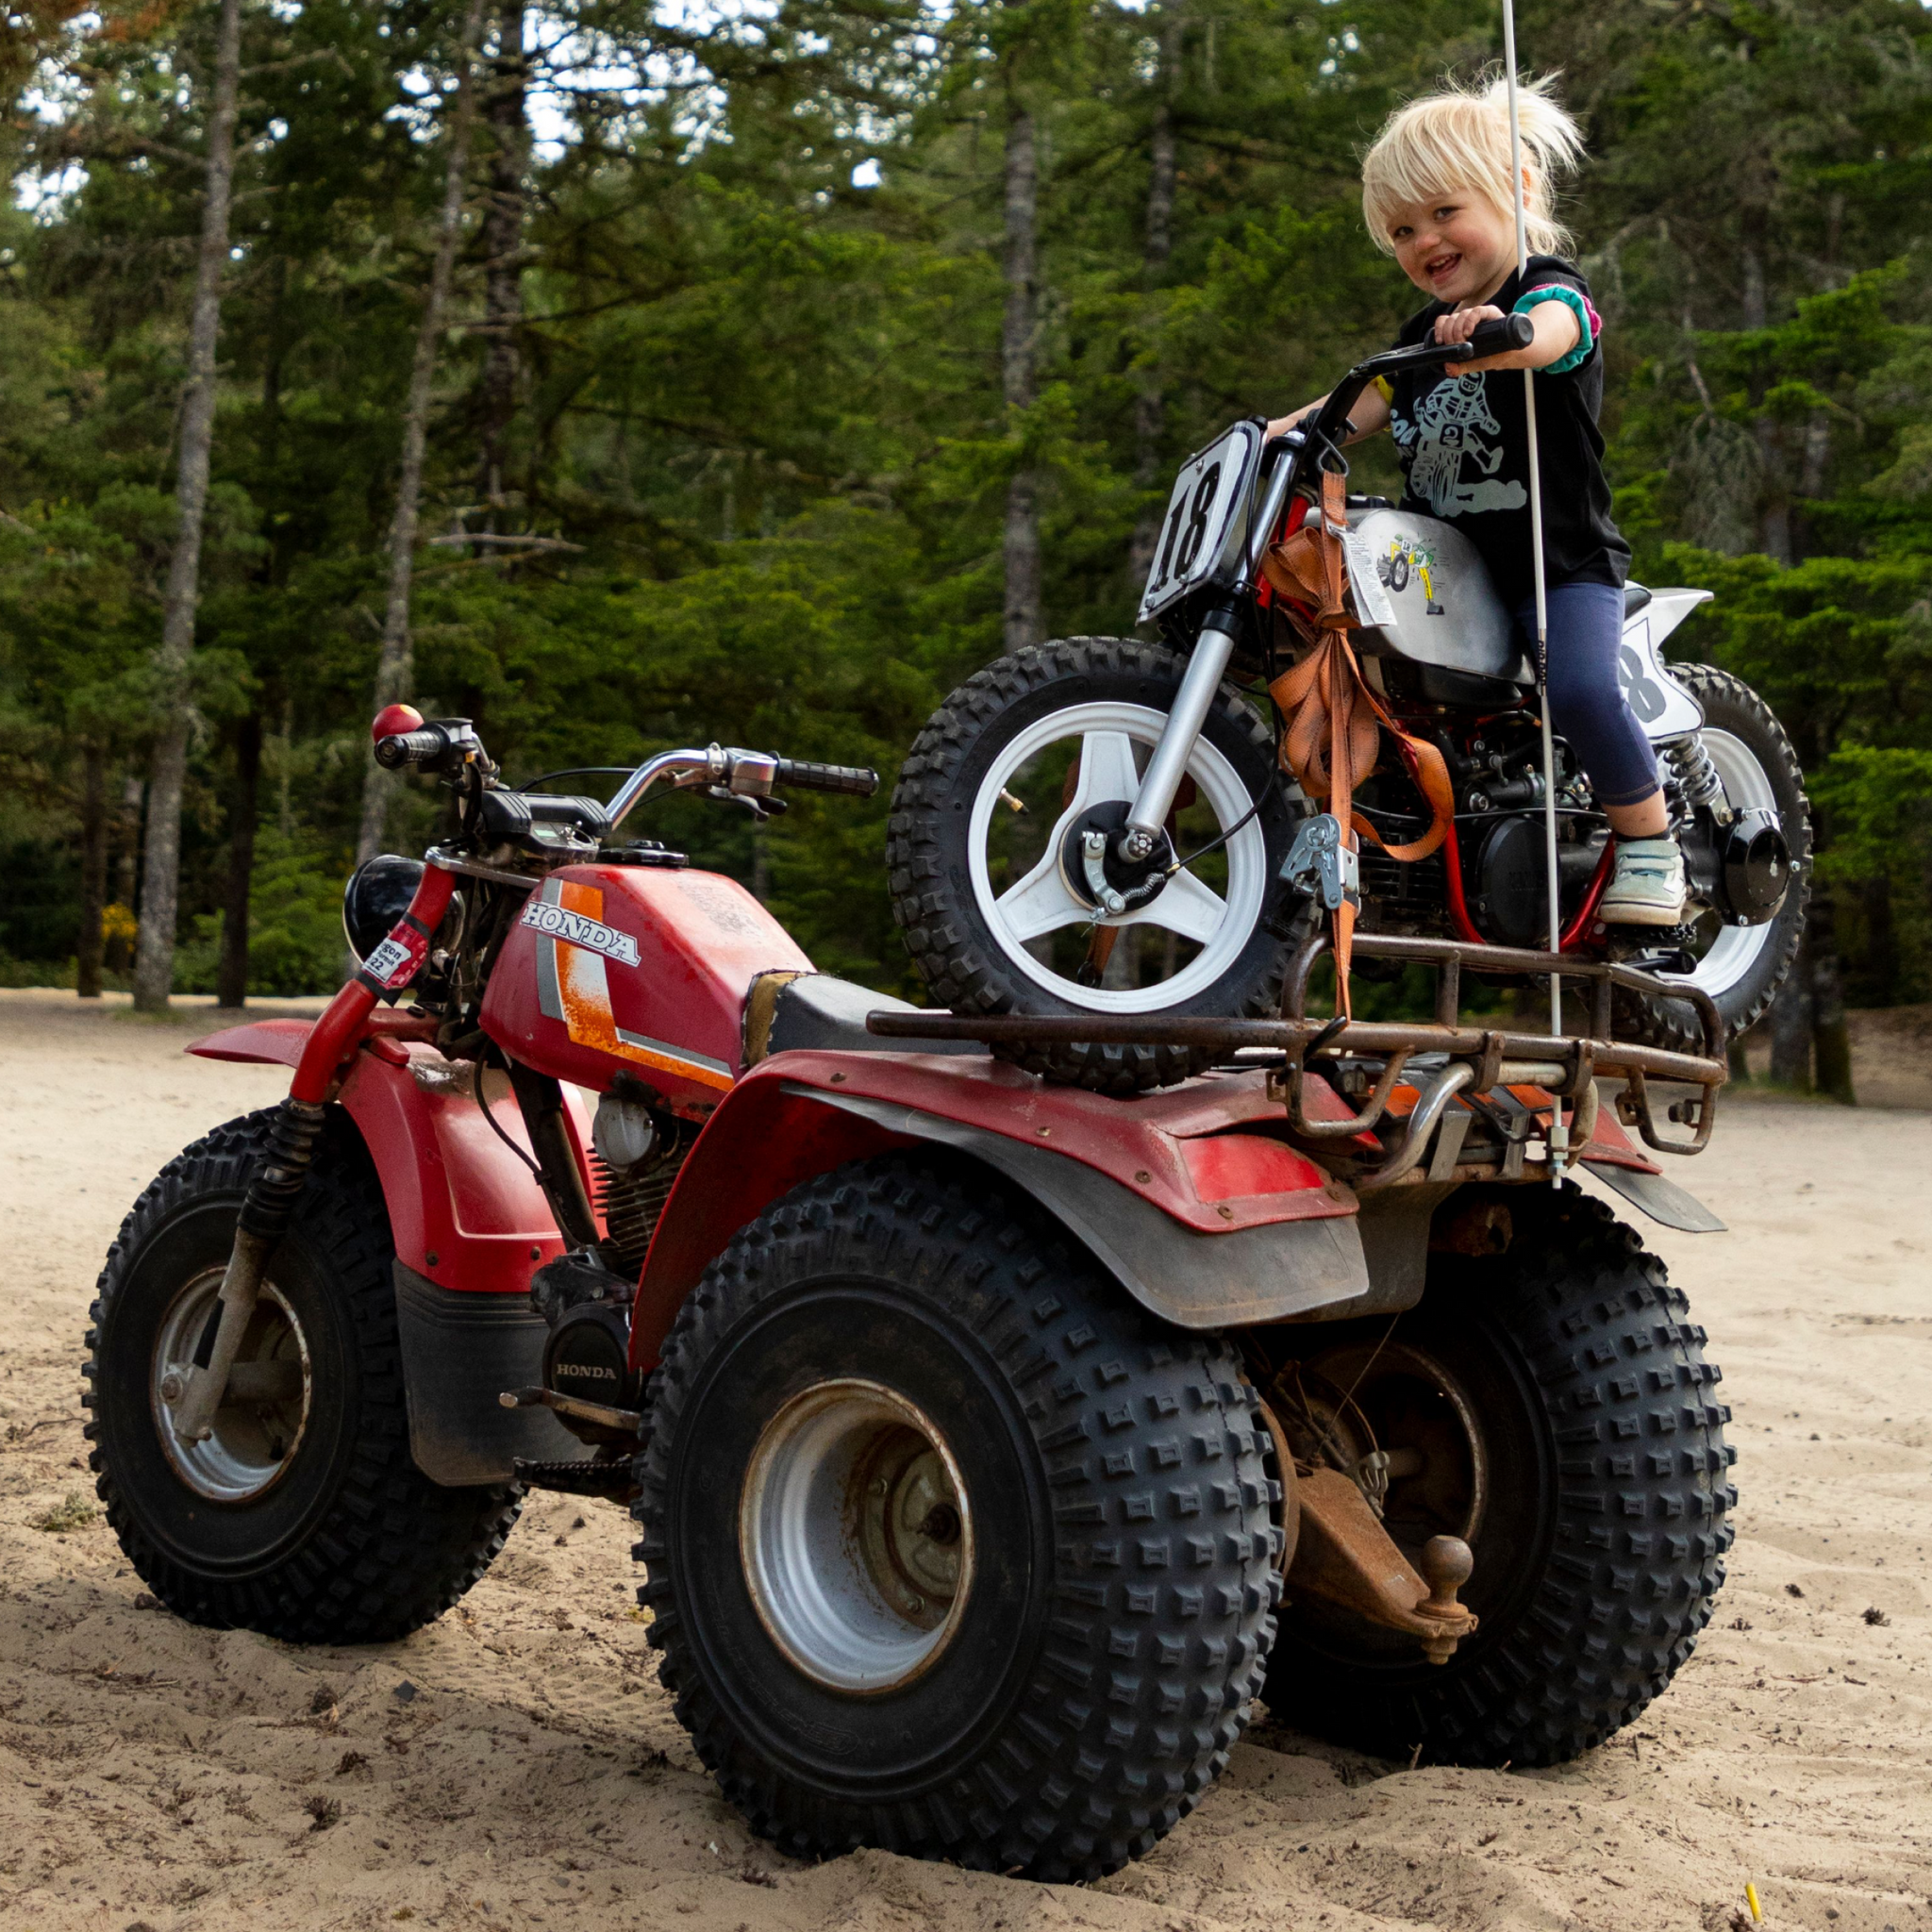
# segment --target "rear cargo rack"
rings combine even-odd
[[[1435,1017],[1430,1023],[1324,1020],[1306,1015],[1313,968],[1329,950],[1328,935],[1317,931],[1297,947],[1285,975],[1280,1018],[1271,1020],[1150,1015],[975,1015],[874,1012],[867,1028],[879,1037],[973,1040],[993,1045],[1164,1044],[1217,1051],[1274,1050],[1285,1058],[1270,1078],[1270,1092],[1286,1104],[1292,1132],[1312,1141],[1340,1142],[1374,1133],[1408,1072],[1415,1094],[1399,1147],[1357,1185],[1388,1186],[1418,1165],[1437,1125],[1458,1091],[1479,1099],[1493,1090],[1531,1087],[1574,1102],[1571,1145],[1580,1149],[1595,1124],[1598,1079],[1622,1079],[1616,1111],[1657,1152],[1689,1155],[1704,1151],[1713,1128],[1718,1091],[1728,1078],[1724,1025],[1713,1000],[1700,989],[1624,966],[1538,951],[1410,937],[1360,934],[1353,941],[1357,957],[1430,966],[1436,973]],[[1561,976],[1587,989],[1590,1032],[1578,1035],[1520,1032],[1464,1021],[1460,1008],[1463,974],[1512,979]],[[1615,1039],[1611,1005],[1618,988],[1689,1005],[1697,1016],[1704,1052],[1690,1055]],[[1668,1108],[1669,1121],[1690,1127],[1689,1139],[1667,1135],[1658,1127],[1650,1089],[1652,1080],[1694,1087],[1699,1092]],[[1323,1100],[1345,1085],[1368,1089],[1361,1109],[1337,1117],[1318,1100],[1310,1112],[1307,1074],[1318,1074]]]

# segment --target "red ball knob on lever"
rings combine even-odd
[[[425,722],[422,714],[412,707],[399,703],[387,706],[373,720],[371,729],[372,739],[375,741],[421,728]]]

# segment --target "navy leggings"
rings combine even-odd
[[[1571,745],[1600,806],[1619,807],[1641,802],[1658,789],[1657,756],[1619,686],[1617,669],[1623,629],[1624,590],[1616,585],[1578,581],[1550,586],[1547,591],[1547,675],[1552,728]],[[1534,649],[1536,614],[1533,596],[1514,613],[1524,638]]]

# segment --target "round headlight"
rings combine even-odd
[[[372,950],[382,942],[408,910],[425,871],[424,861],[391,854],[376,855],[357,868],[345,887],[342,918],[346,941],[359,968]]]

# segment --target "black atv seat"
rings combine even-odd
[[[1652,599],[1652,591],[1644,586],[1632,582],[1624,585],[1624,612],[1626,621],[1648,605]]]
[[[760,974],[752,983],[742,1011],[743,1065],[748,1069],[773,1054],[793,1050],[984,1054],[984,1046],[976,1041],[879,1038],[866,1031],[867,1014],[881,1010],[906,1014],[921,1010],[908,1003],[828,974],[780,971]]]

